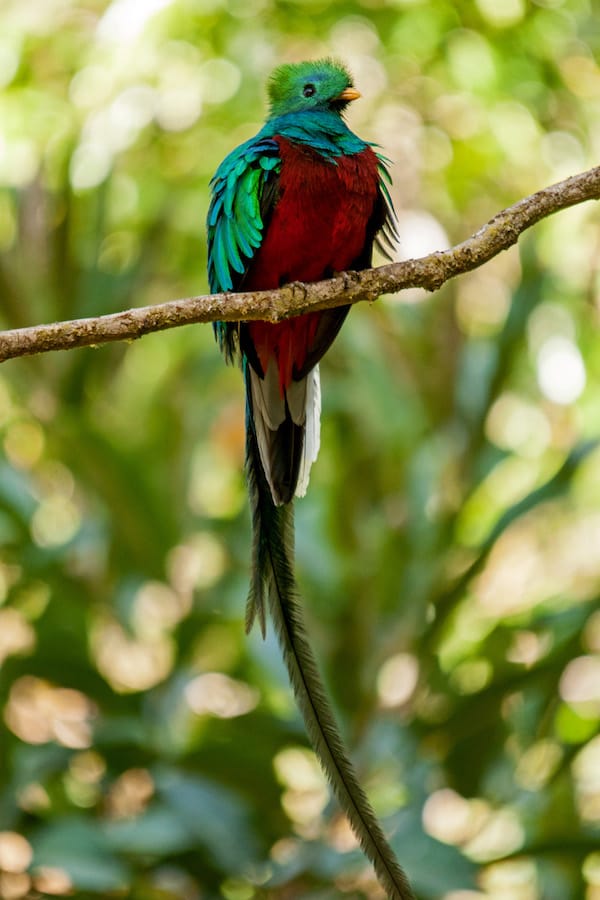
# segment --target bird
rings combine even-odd
[[[350,130],[342,117],[347,105],[360,97],[346,66],[334,59],[283,64],[273,71],[268,84],[269,116],[259,133],[232,151],[222,162],[211,182],[212,195],[207,220],[209,285],[212,293],[278,288],[289,282],[315,282],[343,271],[371,268],[373,243],[391,246],[395,236],[395,221],[388,186],[391,182],[384,156]],[[247,631],[257,616],[264,634],[266,618],[265,598],[274,585],[270,550],[277,549],[285,557],[290,555],[281,540],[289,518],[284,508],[306,493],[310,471],[319,451],[321,399],[319,361],[335,339],[350,309],[346,304],[326,311],[312,312],[277,323],[260,321],[215,323],[215,335],[227,360],[241,360],[246,387],[246,465],[252,500],[254,528],[253,576],[247,611]]]
[[[374,244],[389,251],[396,237],[396,221],[390,194],[388,162],[373,143],[360,139],[348,126],[343,115],[349,104],[361,97],[344,63],[328,58],[279,65],[268,80],[269,111],[265,124],[256,135],[229,152],[210,181],[211,197],[207,218],[209,284],[212,293],[277,289],[288,283],[320,281],[343,271],[371,268]],[[327,699],[303,624],[294,572],[293,500],[306,494],[310,471],[319,451],[321,402],[319,363],[339,332],[350,309],[348,304],[279,321],[216,322],[213,330],[227,362],[238,361],[243,371],[246,399],[246,441],[245,462],[252,517],[252,571],[246,611],[246,631],[258,620],[264,637],[268,609],[274,622],[292,685],[314,748],[365,850],[390,896],[402,900],[413,896],[405,875],[388,846],[352,768]]]

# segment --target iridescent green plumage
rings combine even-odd
[[[209,251],[209,280],[212,291],[232,290],[235,279],[233,273],[242,274],[243,270],[239,254],[246,258],[246,265],[260,245],[263,227],[261,204],[270,173],[280,170],[279,146],[273,137],[280,136],[316,151],[325,159],[334,163],[336,158],[360,153],[369,145],[350,130],[339,115],[349,101],[340,101],[332,106],[331,99],[353,83],[344,65],[332,60],[321,60],[316,62],[283,65],[274,71],[269,82],[270,117],[258,134],[235,149],[224,159],[211,182],[212,198],[207,220]],[[307,80],[315,86],[315,94],[308,98],[298,93],[297,86]],[[321,88],[326,91],[326,101],[319,92]]]
[[[270,117],[258,134],[228,155],[211,181],[212,199],[208,215],[208,273],[212,292],[275,288],[289,280],[319,280],[337,270],[370,267],[373,241],[393,238],[393,221],[384,160],[376,156],[371,146],[351,132],[340,115],[347,103],[359,96],[345,67],[331,60],[279,67],[269,83]],[[281,644],[290,679],[310,737],[339,800],[390,897],[400,900],[412,898],[411,890],[371,810],[345,751],[304,629],[294,573],[293,497],[304,493],[319,446],[320,389],[317,364],[337,334],[349,309],[343,306],[275,324],[264,322],[217,323],[214,331],[228,361],[239,355],[246,385],[246,464],[253,525],[253,568],[247,607],[247,629],[257,618],[264,634],[267,606]]]
[[[324,60],[284,64],[276,68],[271,74],[268,84],[268,96],[270,107],[270,118],[295,112],[310,113],[325,108],[331,108],[332,102],[338,113],[346,107],[348,101],[338,99],[346,88],[353,86],[353,79],[348,69],[340,61],[329,58]],[[304,90],[307,85],[315,88],[314,93],[309,94]],[[303,90],[298,92],[299,84]]]
[[[337,112],[315,109],[308,117],[301,113],[285,113],[270,119],[255,137],[239,146],[224,159],[211,181],[212,197],[207,219],[208,245],[208,273],[211,292],[242,290],[246,269],[262,244],[264,223],[272,198],[268,196],[268,188],[280,171],[281,161],[276,134],[294,143],[307,146],[334,165],[339,157],[357,154],[374,145],[359,138],[350,131]],[[378,154],[380,177],[380,189],[387,213],[376,241],[384,249],[393,244],[394,231],[392,205],[387,184],[391,182],[385,157]],[[230,361],[235,352],[236,325],[219,322],[213,326],[221,349]]]
[[[224,160],[211,182],[212,199],[207,220],[210,250],[209,257],[209,280],[212,291],[229,291],[233,285],[232,273],[244,274],[245,265],[241,258],[250,259],[262,241],[263,222],[260,211],[260,200],[267,174],[279,169],[278,145],[270,139],[253,139],[241,145]]]

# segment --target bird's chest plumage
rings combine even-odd
[[[245,284],[245,289],[263,289],[274,288],[291,281],[314,281],[351,267],[360,255],[365,245],[368,224],[378,196],[378,173],[376,156],[369,147],[357,155],[336,157],[335,162],[328,161],[309,148],[291,143],[283,138],[277,138],[280,147],[281,163],[277,201],[268,221],[262,246],[251,264]]]
[[[269,219],[265,222],[265,235],[261,246],[249,267],[243,289],[270,289],[294,281],[316,281],[361,264],[366,246],[370,245],[369,224],[378,199],[379,181],[377,157],[370,147],[356,155],[336,157],[335,163],[327,161],[314,151],[277,137],[282,162],[279,177],[277,198]],[[296,372],[301,371],[317,337],[321,313],[309,313],[277,324],[255,321],[245,326],[263,372],[267,370],[270,359],[275,358],[282,395],[292,381]]]

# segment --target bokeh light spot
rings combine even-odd
[[[561,697],[568,703],[578,707],[580,714],[586,710],[592,715],[600,716],[600,655],[593,655],[581,656],[569,661],[560,679],[559,690]]]
[[[596,736],[589,741],[577,755],[572,764],[572,769],[575,780],[577,803],[580,815],[585,821],[596,825],[600,820],[600,736]]]
[[[573,403],[583,392],[586,382],[586,375],[585,366],[580,352],[576,344],[564,337],[556,336],[548,339],[540,348],[537,358],[537,373],[538,383],[543,394],[550,400],[561,405],[567,405]]]
[[[54,547],[62,545],[71,540],[77,533],[81,524],[81,514],[77,507],[71,499],[60,494],[51,495],[43,500],[33,515],[31,522],[31,531],[33,539],[39,547]]]
[[[57,896],[64,896],[72,894],[73,890],[73,885],[70,877],[64,869],[53,866],[38,866],[34,871],[33,883],[36,889],[44,895]]]
[[[112,163],[112,157],[107,147],[99,143],[87,141],[79,144],[73,154],[70,165],[70,180],[74,191],[84,191],[96,187],[106,179],[111,169]]]
[[[527,790],[532,791],[541,790],[556,771],[563,757],[563,752],[560,744],[551,739],[544,739],[534,743],[521,755],[516,766],[515,777],[518,783]]]
[[[220,104],[225,102],[235,95],[241,83],[241,73],[239,67],[229,59],[223,58],[215,58],[205,62],[200,68],[199,76],[202,87],[202,96],[207,103]]]
[[[486,422],[486,432],[491,441],[503,449],[514,451],[529,457],[539,456],[548,446],[551,440],[551,430],[547,417],[540,408],[511,392],[507,392],[500,395],[491,407]]]
[[[191,607],[191,601],[189,597],[175,591],[168,585],[158,581],[149,581],[144,584],[137,593],[134,601],[133,620],[136,634],[142,638],[152,638],[174,628],[188,613]]]
[[[8,430],[4,442],[4,447],[7,457],[17,468],[30,469],[40,460],[44,449],[45,441],[43,429],[37,422],[20,420],[13,423]]]
[[[16,138],[9,140],[4,138],[0,132],[0,185],[17,188],[25,187],[32,182],[39,169],[40,157],[36,144],[28,137]]]
[[[259,699],[258,691],[245,683],[234,679],[222,673],[210,672],[198,676],[188,683],[185,689],[186,700],[192,711],[198,715],[209,714],[224,719],[237,717],[246,714],[251,711],[258,705]]]
[[[34,630],[21,611],[13,608],[8,607],[0,610],[0,666],[10,656],[30,653],[35,648],[36,638]]]
[[[164,680],[172,670],[174,649],[171,637],[161,633],[138,640],[128,635],[118,622],[108,619],[97,621],[92,630],[92,646],[98,669],[115,690],[121,692],[132,692],[146,690]]]
[[[99,39],[117,43],[129,43],[135,41],[143,32],[149,20],[157,13],[171,4],[174,0],[146,0],[142,3],[137,0],[113,0],[102,17],[97,27],[97,35]]]
[[[174,547],[169,554],[167,564],[171,582],[176,590],[186,596],[190,596],[195,589],[207,589],[219,581],[225,571],[227,563],[227,556],[224,546],[218,538],[208,531],[194,533],[185,542]]]
[[[392,708],[401,706],[409,701],[413,694],[418,682],[419,674],[419,667],[417,658],[411,654],[405,653],[399,653],[386,660],[381,667],[377,677],[377,690],[381,705],[385,708]]]
[[[282,805],[287,815],[301,833],[307,836],[316,836],[316,830],[322,813],[328,801],[329,793],[326,782],[315,755],[310,751],[299,748],[287,748],[276,754],[273,763],[278,779],[286,788],[282,797]]]
[[[423,808],[423,824],[426,831],[435,838],[446,843],[456,845],[462,845],[473,837],[486,821],[490,813],[488,805],[482,800],[467,800],[455,791],[449,788],[444,788],[435,791],[428,797]]]
[[[91,721],[95,713],[95,706],[82,692],[73,689],[57,687],[42,679],[32,676],[21,676],[12,686],[4,713],[6,724],[21,740],[34,744],[40,744],[55,741],[63,746],[75,749],[81,749],[89,747],[91,743]]]
[[[15,39],[8,35],[2,35],[0,39],[0,88],[8,85],[12,81],[18,70],[20,59],[20,49]]]
[[[481,877],[481,881],[485,897],[494,900],[540,900],[540,897],[535,861],[525,858],[494,863],[483,870]]]
[[[13,873],[17,873],[24,872],[28,867],[32,859],[33,852],[29,841],[22,835],[13,831],[2,831],[0,834],[0,870]]]
[[[451,35],[448,42],[448,58],[449,68],[457,85],[467,91],[484,91],[494,83],[497,74],[495,62],[490,44],[484,36],[471,30],[459,29]]]
[[[502,0],[502,2],[497,2],[497,0],[477,0],[477,5],[484,18],[493,26],[499,28],[509,27],[514,25],[521,21],[525,13],[525,5],[524,0]]]
[[[31,883],[29,875],[22,872],[18,873],[4,872],[0,872],[0,895],[3,900],[23,900],[28,893]]]
[[[149,771],[143,768],[132,768],[122,773],[111,786],[107,799],[107,809],[110,816],[116,819],[129,818],[140,815],[147,806],[154,793],[154,781]]]
[[[509,807],[505,807],[491,813],[486,821],[465,847],[466,855],[479,862],[491,860],[515,852],[522,847],[525,835],[523,827],[516,811]]]

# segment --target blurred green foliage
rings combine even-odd
[[[418,291],[355,309],[323,366],[323,446],[307,498],[296,505],[298,571],[314,643],[364,782],[421,899],[597,900],[600,895],[600,412],[600,221],[592,203],[542,222],[514,249],[427,299]],[[11,361],[0,369],[0,895],[7,898],[65,896],[171,900],[378,897],[377,887],[328,793],[295,710],[274,639],[242,634],[250,533],[243,479],[243,401],[239,373],[222,365],[209,327],[187,327],[123,345]],[[349,63],[365,99],[351,110],[350,124],[392,158],[403,255],[417,255],[461,240],[500,209],[538,188],[597,163],[600,152],[600,16],[593,0],[478,0],[472,3],[366,0],[5,0],[0,11],[0,321],[2,328],[93,315],[206,291],[204,218],[210,176],[226,152],[256,131],[263,119],[263,81],[274,63],[332,53]]]

